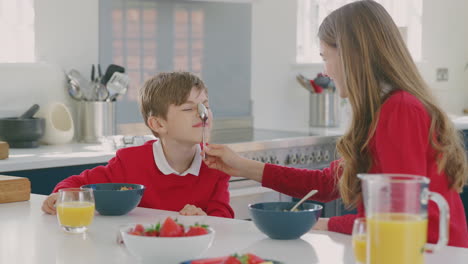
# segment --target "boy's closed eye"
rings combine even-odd
[[[188,105],[184,105],[182,108],[182,111],[187,111],[198,110],[197,105],[193,105],[192,104]],[[204,103],[205,107],[208,109],[210,109],[209,105],[206,103]]]

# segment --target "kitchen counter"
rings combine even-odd
[[[38,148],[18,149],[10,149],[10,154],[8,159],[0,160],[0,172],[17,171],[38,169],[82,165],[87,164],[106,163],[110,159],[115,156],[115,150],[100,144],[92,144],[72,143],[63,145],[42,145]],[[309,128],[308,131],[300,131],[294,132],[280,131],[257,129],[249,138],[249,142],[261,142],[276,141],[279,139],[288,139],[314,136],[335,136],[343,134],[341,128],[317,128]],[[244,142],[229,142],[229,140],[225,140],[217,143],[227,144],[231,146],[239,144],[236,143],[246,143]]]
[[[128,223],[139,223],[146,224],[161,220],[168,216],[175,216],[175,212],[142,208],[137,208],[125,216],[104,216],[96,215],[94,221],[86,235],[76,235],[64,233],[59,227],[56,216],[44,214],[40,208],[45,196],[32,194],[30,201],[4,204],[0,204],[0,221],[2,225],[2,233],[0,240],[0,263],[14,264],[19,263],[41,264],[58,263],[72,264],[85,262],[89,264],[97,263],[137,263],[137,259],[130,255],[126,248],[116,243],[116,234],[119,226]],[[242,253],[250,252],[266,258],[278,260],[290,264],[317,263],[331,263],[335,264],[346,263],[354,263],[350,236],[331,232],[325,232],[313,231],[304,235],[299,240],[271,240],[260,232],[252,222],[248,221],[210,217],[196,217],[177,216],[208,224],[216,231],[214,243],[201,257],[213,257],[231,254],[235,252]],[[446,247],[436,253],[427,255],[426,260],[428,264],[444,263],[459,264],[466,263],[468,256],[468,249]]]
[[[58,145],[42,145],[38,148],[20,149],[10,149],[10,154],[8,159],[4,160],[0,160],[0,172],[26,170],[47,168],[80,165],[86,164],[105,163],[115,155],[115,151],[111,150],[106,150],[101,144],[88,144],[72,143],[74,144]]]

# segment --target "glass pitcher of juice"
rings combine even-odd
[[[362,189],[366,215],[367,228],[366,249],[367,264],[424,264],[424,251],[432,251],[439,247],[447,244],[448,239],[449,209],[446,201],[440,194],[429,191],[429,178],[420,176],[399,174],[357,174],[362,182]],[[427,208],[429,200],[435,201],[440,211],[439,228],[439,241],[435,247],[426,246],[427,236]]]

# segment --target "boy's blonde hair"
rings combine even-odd
[[[186,102],[193,87],[199,91],[205,91],[207,94],[207,89],[201,79],[192,73],[186,72],[164,72],[156,75],[146,81],[140,90],[139,97],[139,104],[143,119],[148,128],[148,118],[151,116],[160,117],[166,120],[169,107],[172,103],[177,106]],[[158,135],[153,130],[153,134]]]
[[[344,75],[344,89],[349,96],[349,101],[353,110],[353,114],[350,128],[337,143],[337,149],[342,158],[341,168],[342,174],[339,183],[339,191],[345,204],[354,208],[362,198],[361,184],[356,174],[369,171],[373,164],[373,160],[370,152],[369,141],[374,134],[379,117],[381,107],[387,97],[382,97],[381,82],[388,83],[393,87],[407,92],[415,96],[422,102],[431,118],[429,144],[435,149],[439,174],[442,170],[448,176],[450,188],[461,191],[468,178],[468,170],[466,156],[461,139],[447,116],[437,104],[428,87],[416,67],[396,25],[383,6],[373,1],[365,0],[348,4],[332,12],[329,16],[325,18],[319,29],[319,38],[329,46],[337,48],[340,55],[342,71]]]

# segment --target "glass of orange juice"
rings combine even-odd
[[[93,190],[89,188],[65,188],[59,190],[59,193],[56,204],[57,216],[59,223],[63,230],[70,233],[82,233],[86,231],[88,227],[92,222],[94,215],[95,204],[94,199]]]
[[[365,264],[366,262],[366,218],[362,217],[363,218],[359,218],[355,219],[352,232],[352,243],[355,260],[357,264]]]

